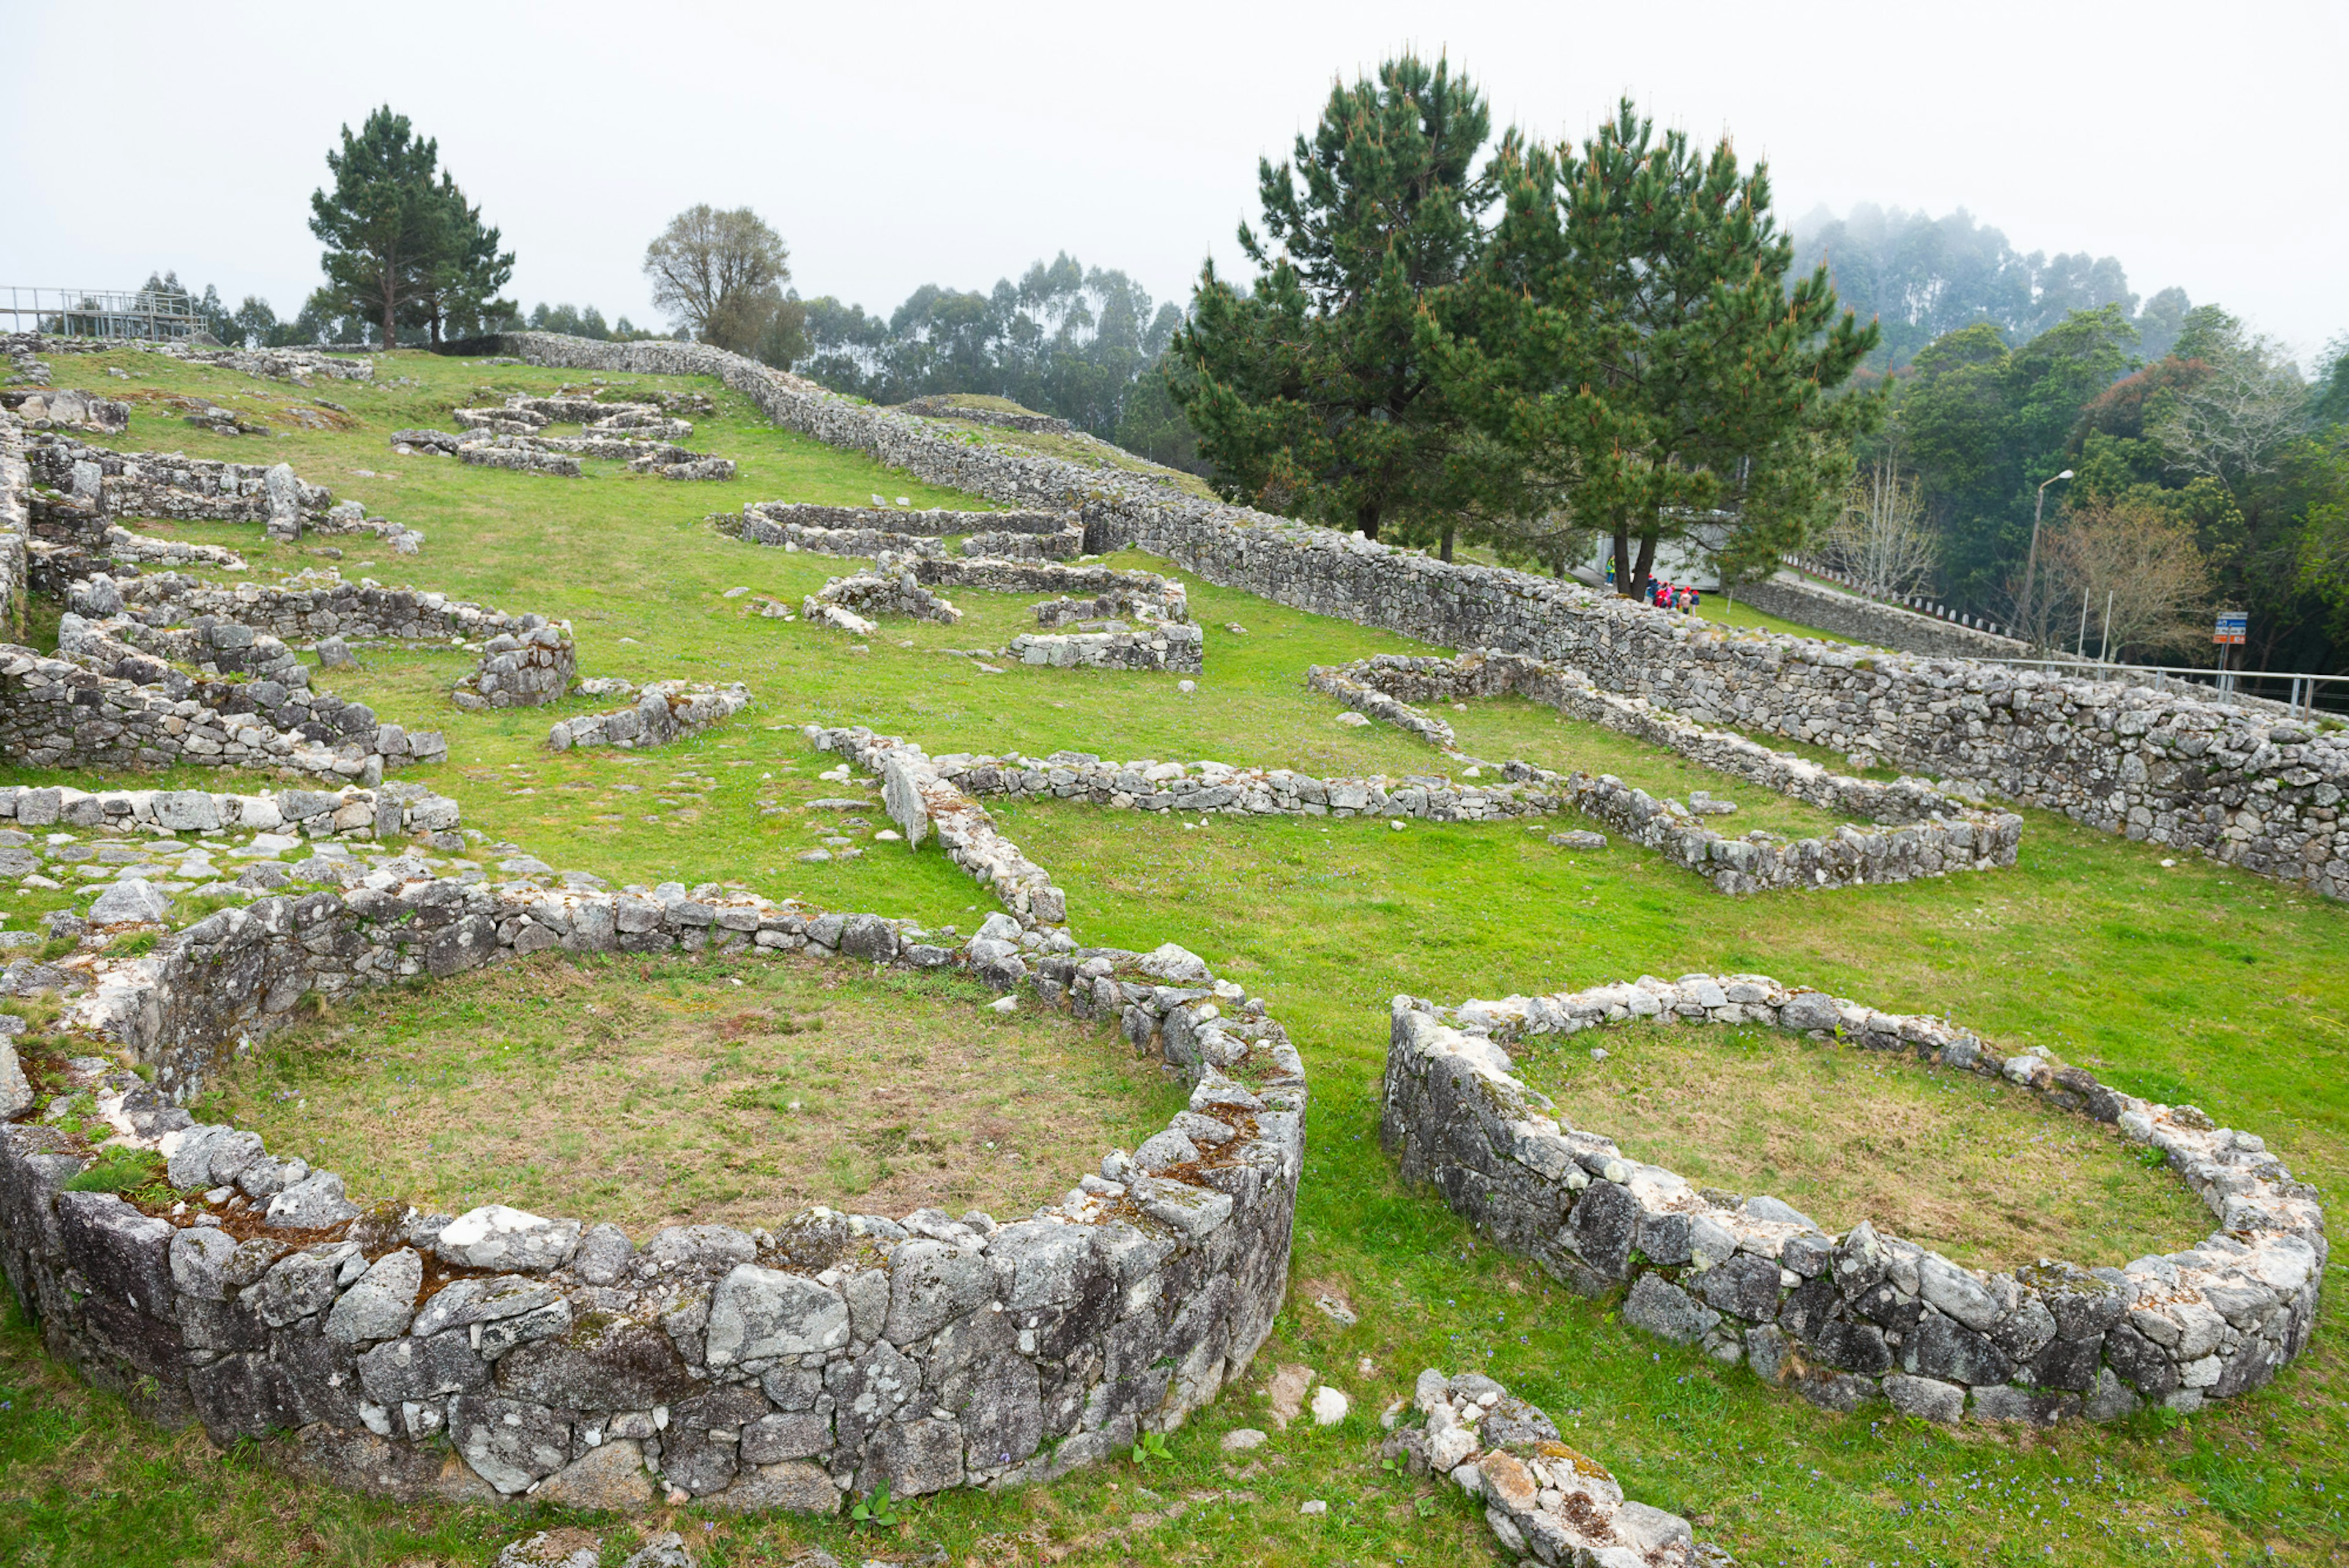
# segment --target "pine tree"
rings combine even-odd
[[[497,296],[512,275],[514,254],[500,251],[501,231],[481,222],[480,208],[469,204],[450,173],[443,171],[433,193],[433,217],[426,259],[419,267],[417,290],[403,318],[410,325],[425,327],[429,343],[438,345],[447,337],[470,337],[514,317],[518,306]]]
[[[1766,169],[1744,171],[1726,140],[1703,155],[1679,131],[1656,132],[1627,99],[1579,153],[1506,140],[1495,161],[1505,213],[1448,328],[1439,317],[1421,329],[1444,368],[1446,393],[1486,438],[1475,481],[1480,502],[1494,514],[1544,519],[1562,511],[1582,528],[1612,537],[1619,592],[1642,592],[1661,539],[1734,512],[1733,532],[1718,551],[1746,571],[1834,514],[1846,466],[1837,449],[1877,414],[1875,397],[1832,398],[1877,342],[1877,330],[1840,313],[1823,268],[1786,286],[1794,251],[1772,217]]]
[[[1377,535],[1384,524],[1437,527],[1454,500],[1460,426],[1417,332],[1422,312],[1441,313],[1475,259],[1491,187],[1474,167],[1490,132],[1487,105],[1467,78],[1407,55],[1381,65],[1376,80],[1333,88],[1312,140],[1299,136],[1290,164],[1259,163],[1264,238],[1243,223],[1239,242],[1259,274],[1245,296],[1206,268],[1195,291],[1192,317],[1174,337],[1173,390],[1226,492],[1269,509]]]
[[[438,143],[413,135],[409,119],[385,106],[370,113],[357,136],[342,127],[340,150],[326,155],[335,187],[313,192],[311,230],[327,247],[321,263],[341,310],[378,323],[386,347],[397,341],[397,327],[415,299],[426,291],[449,215],[434,179]]]

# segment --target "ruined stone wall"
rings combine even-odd
[[[123,452],[91,445],[57,432],[44,432],[30,441],[28,453],[36,483],[92,502],[104,515],[269,522],[285,503],[274,506],[269,481],[274,466],[186,457],[180,453]],[[330,489],[295,479],[288,470],[281,484],[302,518],[321,520],[334,502]]]
[[[0,631],[11,638],[22,634],[29,569],[28,549],[32,538],[31,501],[34,482],[26,452],[21,422],[14,415],[0,411]]]
[[[999,794],[1085,801],[1119,809],[1446,821],[1498,820],[1576,811],[1703,877],[1716,890],[1732,896],[1783,888],[1838,888],[2013,867],[2020,836],[2020,818],[1966,808],[1889,828],[1865,829],[1847,825],[1829,836],[1791,841],[1767,833],[1724,836],[1702,814],[1676,801],[1657,799],[1609,775],[1566,774],[1512,762],[1495,781],[1461,782],[1440,776],[1319,778],[1285,769],[1240,769],[1212,762],[1105,761],[1089,753],[1059,752],[1045,759],[951,753],[930,763],[950,785],[974,797]]]
[[[104,589],[88,596],[77,593],[72,608],[88,615],[125,614],[157,628],[191,626],[207,618],[236,623],[290,641],[313,642],[337,636],[348,641],[479,641],[549,624],[544,617],[529,612],[513,614],[423,590],[347,582],[339,578],[286,586],[240,584],[229,587],[171,573],[155,573],[109,585],[119,600],[119,610],[106,608]]]
[[[1310,668],[1307,683],[1355,709],[1408,730],[1449,753],[1455,738],[1448,722],[1409,705],[1517,694],[1578,720],[1595,722],[1839,815],[1881,823],[1911,823],[1978,812],[1979,803],[1950,795],[1916,778],[1885,783],[1840,774],[1793,753],[1774,752],[1734,732],[1707,729],[1640,699],[1619,697],[1601,690],[1581,670],[1512,656],[1464,655],[1455,659],[1381,654],[1348,666]]]
[[[2257,1137],[2218,1127],[2195,1107],[2147,1105],[2040,1054],[2002,1058],[1978,1038],[1931,1016],[1893,1015],[1759,976],[1688,976],[1549,996],[1468,1002],[1450,1011],[1397,997],[1384,1081],[1381,1138],[1407,1182],[1430,1185],[1495,1241],[1590,1294],[1630,1283],[1623,1318],[1841,1410],[1883,1397],[1904,1413],[1935,1419],[2113,1420],[2150,1401],[2184,1413],[2262,1385],[2307,1345],[2328,1248],[2315,1189],[2293,1179]],[[1514,1078],[1506,1044],[1527,1034],[1568,1033],[1632,1019],[1840,1032],[1857,1045],[2000,1078],[2158,1151],[2219,1217],[2220,1230],[2189,1250],[2112,1270],[2044,1262],[2013,1272],[1975,1272],[1862,1223],[1837,1238],[1776,1199],[1721,1194],[1627,1156],[1606,1136],[1569,1126],[1552,1103]]]
[[[1043,535],[1061,533],[1071,524],[1071,514],[1061,511],[1030,511],[971,512],[943,509],[905,509],[877,506],[847,506],[802,503],[765,502],[743,504],[743,514],[777,525],[794,524],[833,531],[857,531],[936,538],[987,533],[1011,533]]]
[[[244,830],[298,834],[310,838],[332,837],[393,838],[400,836],[452,832],[460,824],[459,803],[414,784],[387,784],[373,788],[345,786],[332,792],[289,790],[247,794],[147,789],[85,790],[69,786],[0,786],[0,819],[23,827],[158,827],[173,831]]]
[[[713,888],[654,897],[464,883],[395,860],[364,887],[226,909],[161,942],[150,956],[108,964],[67,1025],[112,1036],[155,1071],[155,1087],[126,1071],[80,1075],[123,1143],[165,1156],[173,1185],[204,1199],[152,1214],[113,1194],[63,1191],[89,1152],[53,1125],[0,1125],[0,1264],[50,1350],[157,1420],[200,1420],[219,1442],[291,1432],[293,1462],[341,1485],[403,1497],[516,1498],[597,1509],[644,1508],[666,1487],[726,1508],[834,1511],[844,1495],[885,1484],[895,1496],[1048,1479],[1129,1449],[1142,1430],[1169,1430],[1241,1373],[1270,1329],[1284,1295],[1307,1098],[1300,1058],[1262,1004],[1172,945],[1149,954],[1079,947],[1064,934],[999,915],[957,947],[879,916],[824,914]],[[311,990],[330,994],[546,950],[834,954],[861,967],[967,968],[1025,1002],[1109,1022],[1193,1085],[1188,1107],[1132,1154],[1114,1150],[1057,1204],[1013,1222],[922,1210],[900,1220],[814,1209],[766,1231],[696,1225],[635,1241],[618,1229],[489,1206],[455,1218],[357,1202],[339,1176],[269,1154],[254,1133],[194,1124],[181,1106],[241,1034],[266,1031]]]
[[[1092,554],[1136,545],[1170,556],[1207,580],[1308,611],[1392,629],[1447,648],[1504,651],[1578,667],[1616,694],[1640,697],[1702,723],[1732,723],[1843,751],[1869,750],[1909,770],[1965,779],[2110,832],[2193,849],[2334,898],[2349,898],[2349,829],[2338,808],[2349,783],[2349,740],[2186,694],[2078,680],[1971,661],[1882,655],[1770,633],[1736,633],[1548,578],[1423,556],[1188,495],[1140,476],[964,442],[914,419],[855,404],[807,381],[701,345],[602,343],[524,332],[509,336],[512,351],[533,362],[647,374],[713,375],[750,397],[776,422],[1002,504],[1080,511]]]
[[[397,724],[380,723],[367,706],[275,681],[192,679],[123,645],[118,644],[110,669],[99,670],[20,647],[0,645],[0,757],[17,766],[143,771],[175,765],[285,769],[369,784],[379,782],[385,767],[445,761],[447,742],[438,732],[409,732]]]
[[[740,682],[720,689],[673,680],[647,685],[633,706],[556,722],[549,732],[548,748],[560,752],[575,747],[604,746],[628,749],[660,745],[696,735],[734,716],[750,702],[748,688]]]
[[[1006,646],[1009,656],[1027,664],[1052,668],[1125,669],[1196,674],[1204,670],[1204,631],[1195,625],[1152,622],[1133,629],[1061,633],[1019,634]]]

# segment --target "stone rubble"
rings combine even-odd
[[[576,647],[569,621],[550,622],[533,614],[524,614],[512,629],[502,632],[484,644],[481,664],[451,694],[457,707],[471,710],[543,705],[565,696],[577,676]]]
[[[87,390],[42,387],[0,392],[0,407],[18,416],[28,429],[44,430],[77,429],[104,434],[119,434],[128,427],[129,404]]]
[[[2184,1414],[2263,1385],[2308,1344],[2328,1251],[2316,1190],[2292,1178],[2256,1136],[2219,1127],[2197,1107],[2156,1105],[2116,1091],[2042,1053],[2002,1057],[1979,1038],[1933,1016],[1895,1015],[1755,975],[1694,975],[1441,1008],[1406,996],[1394,999],[1381,1137],[1408,1183],[1432,1186],[1505,1250],[1529,1257],[1573,1289],[1598,1295],[1628,1282],[1623,1319],[1838,1410],[1882,1397],[1904,1413],[1939,1420],[2114,1420],[2152,1402]],[[1837,1238],[1776,1199],[1719,1193],[1626,1156],[1609,1137],[1568,1125],[1551,1102],[1513,1077],[1506,1044],[1526,1034],[1567,1034],[1634,1019],[1835,1032],[1862,1049],[1896,1053],[2012,1084],[2158,1151],[2218,1217],[2220,1228],[2193,1248],[2112,1270],[2051,1262],[1984,1274],[1861,1223]]]
[[[1419,1374],[1408,1414],[1382,1448],[1387,1458],[1402,1461],[1408,1474],[1444,1477],[1484,1503],[1486,1522],[1509,1555],[1568,1568],[1702,1568],[1691,1524],[1680,1516],[1627,1499],[1621,1485],[1599,1460],[1566,1444],[1552,1418],[1490,1377],[1468,1372],[1451,1376],[1431,1367]]]

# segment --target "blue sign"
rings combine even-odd
[[[2247,639],[2248,612],[2220,612],[2217,617],[2213,643],[2224,645],[2242,645]]]

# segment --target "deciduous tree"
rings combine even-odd
[[[782,286],[789,281],[788,250],[780,235],[749,207],[721,211],[701,202],[678,214],[647,247],[643,270],[652,281],[654,302],[699,339],[740,354],[754,351],[783,301]]]

